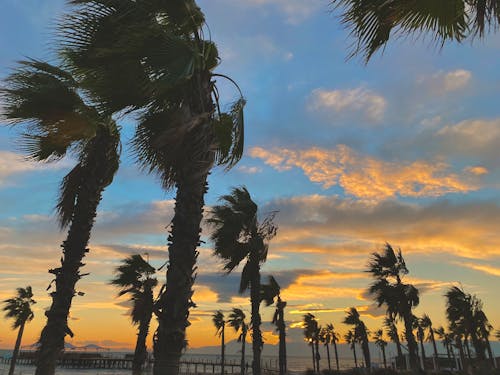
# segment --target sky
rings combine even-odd
[[[234,78],[247,98],[245,156],[232,171],[215,170],[210,177],[206,211],[234,186],[245,185],[259,205],[262,216],[277,210],[278,236],[271,241],[268,260],[262,269],[263,276],[273,274],[282,287],[282,298],[288,302],[286,315],[290,342],[303,340],[299,323],[304,312],[313,312],[322,324],[333,322],[341,334],[349,329],[341,323],[347,307],[357,307],[370,330],[380,329],[384,311],[376,307],[366,290],[371,280],[365,270],[371,254],[382,249],[386,241],[403,251],[410,274],[405,279],[418,287],[422,298],[415,314],[428,313],[436,325],[446,325],[444,291],[457,284],[484,301],[484,310],[496,329],[500,328],[500,301],[497,296],[500,277],[500,107],[500,73],[495,63],[500,58],[500,35],[489,35],[482,41],[438,48],[426,39],[397,39],[367,65],[359,58],[347,60],[352,41],[324,0],[199,0],[222,59],[217,71]],[[97,343],[112,348],[132,348],[135,342],[135,329],[129,321],[127,300],[116,298],[116,290],[108,284],[118,263],[126,256],[148,252],[152,264],[159,267],[166,262],[166,229],[172,217],[174,192],[164,192],[156,177],[142,173],[135,164],[129,142],[134,130],[133,118],[122,120],[124,138],[120,171],[102,199],[83,272],[91,272],[76,285],[86,295],[74,297],[70,320],[74,345]],[[59,264],[61,242],[66,235],[56,226],[54,209],[59,183],[75,162],[70,157],[54,164],[38,164],[24,160],[17,141],[19,132],[6,126],[0,128],[0,300],[11,297],[16,288],[32,284],[37,302],[34,321],[26,327],[23,344],[35,343],[45,322],[44,311],[51,303],[46,289],[52,279],[47,270]],[[4,0],[0,17],[0,77],[5,77],[18,60],[29,57],[53,60],[53,25],[66,9],[63,0]],[[208,242],[201,247],[194,299],[198,307],[192,311],[188,337],[191,348],[218,343],[210,316],[217,308],[227,312],[234,306],[250,311],[248,296],[238,296],[239,270],[225,276]],[[11,348],[16,336],[4,318],[0,322],[0,347]],[[277,342],[270,321],[274,309],[262,307],[266,344]],[[238,95],[233,86],[220,81],[221,97],[228,106]],[[203,225],[205,240],[210,229]]]

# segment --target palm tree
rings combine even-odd
[[[341,9],[341,21],[350,31],[355,40],[352,56],[361,53],[367,62],[375,52],[386,45],[391,37],[429,34],[435,42],[442,45],[448,41],[462,42],[468,38],[477,36],[483,37],[486,31],[497,29],[500,19],[500,9],[496,1],[458,0],[436,2],[432,1],[411,1],[395,0],[391,1],[377,0],[332,0],[332,5]]]
[[[247,188],[241,187],[232,190],[230,195],[225,195],[220,198],[223,204],[214,206],[207,222],[212,226],[213,230],[210,237],[214,244],[214,254],[224,260],[224,270],[230,273],[242,262],[246,260],[242,273],[239,290],[241,294],[250,288],[253,361],[252,366],[253,374],[260,375],[261,368],[260,363],[263,343],[260,327],[261,323],[260,304],[262,300],[261,291],[260,268],[267,258],[268,248],[268,241],[276,235],[277,228],[273,222],[274,214],[265,217],[261,223],[258,219],[258,206],[253,202]]]
[[[479,309],[475,315],[475,323],[477,327],[479,335],[485,343],[486,349],[488,351],[488,355],[493,367],[496,368],[496,361],[490,344],[489,337],[493,329],[493,327],[489,322],[483,310]]]
[[[312,353],[313,371],[320,373],[319,364],[320,356],[318,352],[319,346],[319,335],[321,329],[315,316],[310,313],[308,313],[303,316],[303,323],[304,335],[305,339],[311,347]]]
[[[452,344],[453,340],[450,333],[446,332],[443,326],[436,328],[436,333],[439,337],[441,339],[442,345],[446,348],[447,352],[448,359],[451,363],[452,355],[454,360],[455,358],[455,354],[453,350]]]
[[[330,324],[327,324],[325,329],[326,333],[327,334],[329,339],[329,343],[333,344],[334,348],[335,357],[336,361],[336,367],[338,372],[339,370],[339,361],[338,357],[337,342],[338,344],[340,338],[338,333],[336,332],[332,323],[328,323]],[[330,365],[329,363],[329,367],[330,369]]]
[[[369,344],[368,331],[366,326],[360,318],[359,313],[356,308],[352,307],[347,311],[347,315],[342,323],[354,326],[354,332],[356,336],[357,340],[361,345],[364,357],[366,367],[371,369],[371,361],[370,357]]]
[[[331,333],[328,329],[327,327],[322,327],[320,330],[319,338],[320,342],[324,344],[325,347],[327,352],[327,356],[328,370],[331,371],[331,360],[330,356],[329,345],[332,341]]]
[[[498,339],[496,340],[500,340],[500,329],[498,329],[495,333],[495,337]]]
[[[475,296],[465,293],[461,288],[454,286],[449,289],[445,295],[446,299],[446,315],[450,325],[450,330],[458,334],[462,334],[466,340],[469,336],[476,353],[478,360],[485,360],[485,344],[482,339],[479,324],[483,320],[482,315],[483,314],[481,301]]]
[[[418,338],[420,344],[421,360],[422,366],[425,371],[425,359],[426,359],[424,346],[425,334],[423,326],[422,326],[419,318],[415,316],[414,317],[414,327],[417,331],[417,340]]]
[[[185,331],[189,323],[189,309],[195,305],[192,299],[200,232],[208,175],[214,165],[221,165],[229,169],[241,158],[243,150],[243,108],[246,102],[241,96],[227,112],[220,111],[216,79],[223,76],[213,72],[220,62],[216,46],[212,41],[204,39],[205,16],[193,0],[152,1],[146,0],[74,0],[76,8],[64,18],[60,27],[62,53],[68,66],[77,74],[83,85],[98,93],[99,99],[110,112],[134,111],[138,118],[137,130],[132,142],[139,162],[146,171],[158,174],[165,190],[176,188],[175,206],[168,239],[168,262],[165,285],[156,305],[156,310],[159,324],[154,341],[154,374],[178,374],[181,354],[186,345]]]
[[[5,318],[9,319],[13,317],[14,321],[12,327],[14,329],[19,329],[11,361],[8,375],[13,375],[14,373],[16,363],[18,356],[25,325],[27,323],[34,319],[34,314],[30,307],[37,302],[32,299],[33,295],[31,286],[27,286],[26,288],[17,288],[17,293],[15,297],[3,301],[4,304],[3,311],[5,311]]]
[[[388,337],[395,343],[397,350],[398,355],[397,357],[399,361],[402,361],[403,357],[403,356],[399,334],[395,321],[392,317],[388,316],[384,318],[384,327],[386,328]]]
[[[265,302],[266,306],[269,306],[274,303],[274,299],[276,298],[276,307],[272,322],[275,325],[279,335],[279,371],[280,375],[284,375],[287,371],[286,338],[286,326],[284,316],[284,310],[287,304],[286,302],[281,299],[280,291],[281,289],[279,285],[273,276],[269,276],[269,280],[268,284],[262,284],[262,298]]]
[[[216,329],[216,333],[221,339],[221,374],[223,375],[224,373],[225,359],[225,323],[223,312],[219,310],[213,314],[212,319],[213,322]]]
[[[110,283],[120,289],[117,296],[129,295],[129,298],[132,303],[132,308],[130,313],[133,325],[138,325],[138,331],[136,344],[132,366],[133,374],[140,374],[143,366],[147,358],[147,353],[146,340],[148,335],[150,323],[153,314],[154,302],[153,291],[157,284],[157,279],[153,276],[156,270],[140,255],[136,254],[129,257],[123,260],[121,265],[116,268],[116,277]]]
[[[356,351],[356,347],[357,337],[354,331],[355,330],[349,330],[344,336],[344,338],[347,344],[349,344],[350,349],[353,351],[354,358],[355,364],[356,369],[358,366]]]
[[[375,342],[376,345],[381,349],[383,357],[384,368],[387,368],[386,356],[385,349],[387,347],[388,343],[383,339],[383,335],[384,333],[382,329],[378,329],[380,330],[375,331],[373,338],[374,338]]]
[[[87,105],[80,95],[81,86],[68,72],[47,63],[35,60],[21,61],[18,67],[6,80],[6,88],[2,90],[5,104],[3,114],[11,123],[24,125],[22,144],[31,159],[38,161],[55,161],[70,153],[77,160],[77,164],[63,179],[56,208],[61,229],[68,228],[68,234],[62,245],[61,266],[48,271],[56,277],[49,287],[55,282],[55,290],[50,293],[52,304],[46,312],[47,322],[41,333],[36,375],[54,375],[56,361],[64,347],[65,334],[74,335],[68,325],[68,316],[73,297],[77,294],[75,286],[78,280],[87,274],[80,273],[84,256],[89,251],[87,247],[99,203],[106,187],[111,183],[118,168],[120,147],[118,127],[111,117],[103,114],[94,107]],[[89,91],[85,97],[93,99]]]
[[[248,331],[249,327],[245,320],[246,317],[244,312],[238,308],[233,308],[231,313],[230,313],[228,322],[231,327],[233,327],[236,332],[241,332],[237,340],[242,343],[240,371],[241,375],[245,374],[246,365],[245,360],[245,350],[246,338]]]
[[[426,314],[424,314],[422,318],[420,320],[420,326],[424,329],[428,329],[429,333],[426,340],[432,342],[434,353],[434,363],[436,368],[434,369],[439,369],[438,355],[437,348],[435,340],[435,336],[434,331],[430,317]]]
[[[405,330],[405,335],[408,347],[411,368],[415,370],[419,369],[418,357],[417,352],[418,348],[412,330],[413,316],[412,309],[419,305],[419,292],[413,285],[404,283],[402,278],[409,273],[400,249],[396,254],[391,245],[386,243],[383,253],[373,253],[372,258],[369,263],[367,272],[371,273],[375,280],[369,289],[369,293],[373,295],[376,302],[379,307],[383,305],[387,306],[387,315],[394,319],[398,318],[404,320]]]

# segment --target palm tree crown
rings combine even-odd
[[[354,333],[356,336],[357,341],[361,343],[362,348],[366,366],[371,368],[371,361],[370,357],[369,346],[368,331],[366,326],[362,320],[361,321],[360,315],[356,308],[352,307],[347,311],[347,314],[343,322],[344,324],[353,325],[354,327]]]
[[[456,41],[461,42],[472,36],[484,37],[486,30],[497,30],[500,19],[500,8],[495,0],[487,0],[483,1],[475,0],[410,1],[396,0],[387,1],[382,0],[333,0],[332,4],[341,11],[340,18],[355,40],[354,46],[351,56],[361,53],[367,62],[376,51],[384,47],[392,37],[415,35],[429,35],[437,43],[441,45],[448,41]]]
[[[214,325],[216,329],[216,332],[219,337],[222,335],[226,322],[225,323],[224,314],[222,313],[223,312],[219,310],[213,314],[212,319]]]
[[[30,285],[25,288],[17,288],[17,292],[16,296],[3,301],[4,305],[3,310],[5,313],[5,318],[10,319],[14,319],[12,324],[12,328],[15,329],[19,328],[27,322],[33,320],[34,314],[31,308],[32,305],[36,304],[36,301],[32,298],[33,296],[32,289]]]

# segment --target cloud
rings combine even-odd
[[[472,74],[470,71],[463,69],[457,69],[452,71],[440,71],[429,76],[418,78],[417,84],[425,87],[429,91],[434,94],[443,95],[465,89],[470,83],[472,79]]]
[[[342,114],[357,115],[361,113],[369,122],[380,122],[383,118],[387,106],[387,102],[385,98],[376,92],[363,88],[359,88],[344,90],[329,90],[318,88],[311,93],[309,100],[308,109],[311,111],[319,111],[327,115],[337,115]]]
[[[450,171],[450,167],[445,163],[436,161],[430,162],[419,160],[412,162],[390,162],[359,154],[344,144],[332,149],[313,148],[305,150],[293,150],[282,148],[268,150],[258,147],[252,148],[249,153],[251,157],[262,159],[267,164],[279,171],[285,171],[294,168],[301,168],[310,181],[321,184],[325,190],[335,185],[343,188],[346,194],[358,198],[381,201],[399,196],[406,197],[436,197],[451,193],[465,193],[479,189],[477,184],[465,176],[460,176]]]
[[[285,17],[287,23],[294,25],[300,24],[312,16],[316,11],[320,9],[322,5],[321,2],[314,1],[292,0],[248,0],[243,2],[248,5],[261,6],[268,6],[273,7],[280,11]]]
[[[262,172],[262,168],[255,166],[248,166],[242,165],[238,167],[237,166],[237,170],[242,173],[247,174],[256,174]]]
[[[496,267],[488,265],[474,263],[468,262],[455,262],[454,264],[481,272],[489,275],[496,276],[500,277],[500,267]]]
[[[7,151],[0,151],[0,188],[10,185],[11,183],[10,179],[17,175],[33,172],[36,172],[50,170],[56,170],[69,167],[69,162],[65,159],[55,163],[44,163],[31,161],[16,153]]]

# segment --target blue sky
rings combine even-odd
[[[380,315],[362,293],[370,281],[362,272],[370,254],[388,241],[404,249],[414,282],[422,287],[422,305],[418,312],[429,312],[440,324],[444,324],[443,292],[451,283],[461,281],[466,289],[484,300],[490,320],[500,329],[500,312],[495,289],[500,277],[500,169],[500,110],[497,103],[500,93],[500,74],[495,63],[500,56],[500,36],[491,34],[484,41],[446,46],[441,51],[426,40],[396,40],[365,66],[359,57],[346,61],[351,41],[328,8],[328,1],[276,0],[205,0],[198,2],[206,14],[212,39],[217,43],[222,60],[217,72],[229,75],[238,82],[247,99],[245,157],[229,174],[217,169],[210,178],[210,188],[206,201],[210,206],[233,186],[245,184],[265,212],[278,209],[279,235],[271,245],[272,256],[264,270],[282,276],[285,297],[296,310],[324,310],[319,319],[340,322],[343,309],[353,305],[365,310],[369,326],[376,329]],[[133,119],[123,121],[124,149],[120,172],[103,197],[87,264],[93,275],[81,283],[88,295],[76,302],[74,326],[82,333],[78,340],[95,340],[84,322],[99,312],[113,318],[115,303],[111,287],[98,287],[110,277],[113,268],[126,253],[147,249],[158,266],[164,261],[165,227],[170,220],[173,194],[163,192],[155,178],[138,172],[127,141],[133,133]],[[29,274],[41,301],[39,311],[49,303],[43,288],[50,282],[45,270],[57,263],[59,244],[65,233],[58,233],[52,215],[58,184],[71,165],[71,158],[54,165],[38,166],[19,160],[15,130],[2,126],[0,136],[0,297],[8,296]],[[0,76],[5,76],[16,61],[26,56],[51,59],[52,21],[60,17],[64,8],[63,0],[23,1],[5,0],[0,19]],[[221,305],[225,308],[245,303],[219,274],[208,247],[202,250],[198,291],[199,312],[193,325],[200,330],[206,317],[202,314],[217,307],[216,299],[232,302]],[[202,330],[190,336],[194,346],[208,343],[214,336]],[[238,94],[231,85],[220,81],[223,99],[229,104]],[[28,335],[32,340],[43,321],[41,312]],[[130,342],[125,336],[113,339],[120,345]],[[128,327],[127,317],[119,316],[121,326]],[[301,315],[289,315],[291,324]],[[27,256],[32,262],[23,270]],[[98,288],[96,296],[88,291]]]

